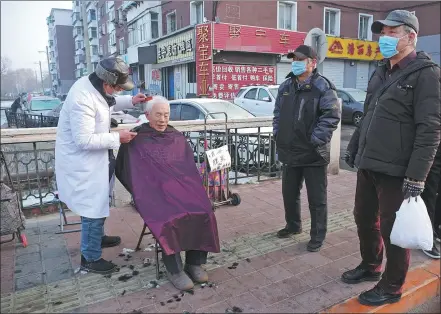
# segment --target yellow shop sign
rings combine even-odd
[[[371,61],[384,59],[379,50],[378,42],[369,41],[354,39],[333,37],[327,35],[328,47],[326,58],[333,58]]]

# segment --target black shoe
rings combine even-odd
[[[430,257],[434,259],[440,259],[440,253],[438,249],[434,243],[433,246],[431,250],[427,251],[428,250],[423,250],[423,253]]]
[[[103,274],[107,274],[111,273],[116,270],[117,266],[117,265],[114,264],[101,258],[99,260],[92,262],[87,262],[85,258],[81,255],[81,270],[87,271],[89,272]]]
[[[293,235],[301,234],[302,233],[302,229],[300,229],[296,231],[291,230],[287,228],[283,228],[277,232],[277,237],[280,238],[287,238]]]
[[[355,284],[360,283],[366,281],[379,281],[381,277],[381,272],[372,272],[365,269],[360,265],[354,269],[347,271],[342,274],[341,279],[344,283],[351,284]]]
[[[102,237],[102,241],[101,246],[103,248],[107,248],[117,246],[121,243],[121,238],[118,236],[108,236],[106,235]]]
[[[307,250],[310,252],[316,252],[320,251],[320,250],[322,246],[322,242],[321,242],[310,240],[307,246]]]
[[[377,306],[390,303],[394,303],[398,302],[401,298],[401,294],[392,294],[384,292],[384,290],[380,287],[376,286],[370,290],[364,292],[359,295],[358,299],[361,304],[369,306]]]

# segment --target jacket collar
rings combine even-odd
[[[116,104],[116,101],[114,97],[106,94],[103,87],[103,81],[100,79],[98,77],[95,73],[94,71],[93,73],[88,76],[89,80],[95,89],[97,90],[107,103],[110,108]]]

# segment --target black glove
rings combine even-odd
[[[354,165],[355,157],[351,152],[347,150],[345,154],[344,159],[347,164],[349,167],[354,168]]]
[[[402,190],[404,195],[404,199],[407,199],[411,197],[416,197],[420,195],[424,190],[425,184],[425,182],[421,181],[417,181],[409,178],[405,178],[403,183],[403,187]]]

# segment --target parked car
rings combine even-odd
[[[362,90],[358,89],[350,88],[339,88],[337,92],[338,97],[342,99],[342,122],[348,122],[353,124],[358,127],[362,119],[364,111],[364,103],[366,96],[366,92]]]
[[[228,119],[253,118],[255,115],[235,104],[225,100],[202,98],[195,98],[191,99],[181,99],[170,101],[170,121],[203,120],[208,115],[207,120],[220,119],[225,119],[225,115],[221,114],[213,114],[216,112],[225,112]],[[238,136],[230,135],[229,142],[231,146],[232,165],[234,165],[236,156],[239,170],[256,166],[259,160],[263,164],[271,153],[272,163],[274,163],[275,154],[274,149],[274,142],[269,150],[269,139],[273,129],[270,127],[260,127],[261,144],[258,141],[258,128],[245,128],[237,130]],[[204,149],[203,132],[190,132],[191,144],[195,153],[195,160],[202,160]],[[222,145],[225,132],[224,130],[217,130],[213,132],[207,143],[211,149]],[[138,117],[141,123],[147,122],[147,117],[143,114]],[[235,134],[235,130],[231,129],[229,134]]]
[[[135,124],[139,122],[140,120],[132,115],[128,114],[123,111],[119,111],[115,112],[112,112],[111,117],[112,118],[116,120],[118,124]]]
[[[254,86],[242,87],[238,92],[236,96],[233,101],[237,105],[247,110],[256,116],[272,116],[274,108],[275,102],[277,96],[279,85],[258,85]]]
[[[31,97],[29,102],[25,104],[24,108],[24,112],[30,114],[39,114],[37,115],[43,114],[43,117],[44,116],[54,109],[60,106],[62,101],[58,98],[45,96],[34,96],[36,97]]]

